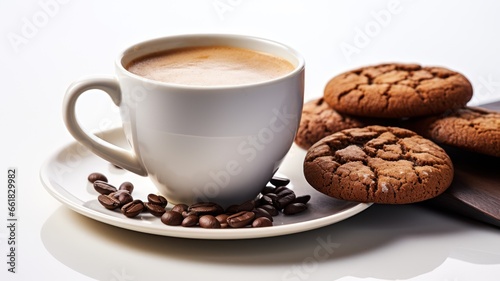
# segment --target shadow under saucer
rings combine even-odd
[[[61,206],[45,222],[41,231],[41,238],[46,248],[57,260],[80,273],[99,280],[119,280],[117,275],[126,280],[150,280],[154,278],[177,277],[188,279],[198,278],[211,279],[227,276],[238,276],[238,280],[255,280],[257,274],[268,279],[291,280],[316,279],[321,276],[328,276],[332,280],[347,276],[368,277],[383,279],[406,279],[432,271],[441,265],[452,254],[468,262],[484,264],[500,264],[500,243],[487,243],[487,241],[499,241],[500,235],[495,229],[473,221],[454,218],[417,205],[403,205],[397,206],[375,205],[358,215],[333,225],[301,233],[270,238],[239,240],[195,240],[152,235],[119,228],[95,221]]]

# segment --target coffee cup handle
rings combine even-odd
[[[113,76],[104,77],[91,77],[74,82],[69,87],[64,98],[63,105],[63,116],[65,124],[68,130],[74,138],[98,156],[114,164],[139,175],[146,176],[147,174],[146,170],[138,158],[133,151],[124,149],[116,145],[106,141],[83,129],[77,121],[75,109],[76,103],[81,94],[89,90],[96,89],[106,92],[111,98],[115,105],[120,106],[122,99],[121,91],[117,81]]]

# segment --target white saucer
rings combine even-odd
[[[370,206],[370,204],[358,203],[339,200],[331,198],[316,191],[305,181],[302,170],[302,162],[306,152],[297,146],[293,145],[278,173],[290,179],[289,187],[293,189],[298,196],[308,194],[312,197],[309,203],[309,209],[301,214],[290,216],[280,215],[274,218],[274,226],[264,228],[216,229],[205,229],[197,227],[190,228],[178,226],[168,226],[161,223],[160,219],[144,212],[134,219],[127,218],[118,211],[111,211],[104,208],[97,200],[98,194],[87,180],[87,176],[93,172],[100,172],[106,175],[111,184],[118,186],[125,181],[131,181],[134,185],[133,197],[144,201],[149,193],[156,193],[156,189],[148,178],[139,176],[127,171],[117,168],[93,154],[87,149],[78,143],[74,142],[54,153],[45,163],[42,167],[40,173],[41,180],[47,191],[58,200],[73,210],[83,215],[101,222],[123,228],[140,232],[166,236],[200,239],[243,239],[269,237],[296,233],[318,228],[338,222],[357,214]],[[112,142],[127,147],[121,128],[102,132],[101,137]]]

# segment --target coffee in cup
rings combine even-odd
[[[262,82],[280,77],[290,72],[294,69],[293,65],[289,62],[281,58],[272,55],[243,48],[238,48],[226,46],[202,46],[200,47],[189,47],[170,50],[165,52],[152,54],[136,59],[125,67],[128,71],[146,78],[163,82],[186,85],[211,86],[217,86],[240,85]]]

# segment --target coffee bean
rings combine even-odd
[[[100,180],[97,180],[93,182],[93,186],[96,191],[101,194],[106,195],[110,194],[117,191],[117,188],[110,184],[104,181]]]
[[[175,204],[177,205],[173,206],[171,210],[182,214],[188,210],[188,206],[185,204]]]
[[[108,182],[108,181],[107,177],[103,174],[101,173],[96,172],[89,174],[88,178],[87,178],[89,182],[93,183],[97,180],[103,181],[104,182]]]
[[[168,203],[167,199],[161,195],[151,194],[153,193],[149,194],[148,194],[147,198],[150,203],[162,206],[162,207],[166,207]]]
[[[267,205],[269,204],[265,205],[262,205],[258,207],[266,211],[272,216],[276,216],[280,213],[279,212],[273,205]]]
[[[266,194],[270,193],[274,193],[275,187],[271,186],[266,186],[261,190],[261,194],[265,195]]]
[[[278,197],[276,193],[269,193],[261,197],[267,196],[265,197],[267,197],[271,199],[271,202],[275,200]]]
[[[119,186],[119,190],[125,190],[129,191],[129,192],[131,195],[134,189],[134,185],[130,182],[124,182]]]
[[[273,205],[278,209],[280,209],[280,210],[284,208],[293,201],[296,197],[295,193],[291,190],[285,187],[285,189],[282,189],[277,195],[278,198],[275,200]]]
[[[258,217],[260,218],[256,218],[252,223],[252,227],[268,227],[273,225],[273,222],[267,218],[265,217]]]
[[[214,217],[221,223],[227,222],[227,218],[231,215],[227,214],[220,214]]]
[[[239,228],[244,227],[252,222],[255,217],[255,213],[247,211],[243,211],[232,215],[227,218],[227,222],[229,226],[235,228]]]
[[[271,184],[277,187],[280,186],[285,186],[289,184],[290,183],[290,179],[282,177],[274,176],[270,181]]]
[[[265,205],[273,205],[274,203],[273,196],[276,200],[277,197],[276,194],[272,193],[268,193],[268,194],[262,196],[259,200],[259,204],[260,206]]]
[[[120,204],[120,203],[117,198],[110,197],[106,195],[101,194],[98,196],[98,200],[101,205],[103,205],[106,209],[113,210],[117,208]]]
[[[295,194],[291,193],[293,194],[288,194],[282,197],[278,198],[276,202],[275,203],[275,207],[280,210],[283,209],[295,199]]]
[[[225,213],[232,214],[239,212],[238,211],[238,209],[239,205],[233,204],[235,205],[230,205],[230,206],[226,208]]]
[[[253,200],[254,204],[254,208],[255,208],[259,207],[261,203],[260,200],[256,199]]]
[[[228,227],[227,218],[230,216],[227,214],[220,214],[215,217],[219,222],[221,226],[221,228],[226,228]]]
[[[181,225],[181,224],[183,220],[184,219],[180,213],[173,211],[169,210],[171,211],[166,211],[161,217],[162,224],[163,223],[167,225],[174,226]]]
[[[274,193],[277,194],[284,192],[289,193],[293,192],[292,190],[285,186],[279,186],[275,188]]]
[[[192,227],[198,225],[203,228],[225,228],[229,227],[240,228],[248,226],[257,227],[273,226],[273,216],[279,215],[280,210],[286,215],[293,215],[302,212],[308,208],[307,203],[311,200],[311,195],[296,196],[292,189],[287,187],[291,180],[280,177],[273,177],[270,181],[271,185],[266,186],[261,190],[260,199],[250,200],[238,205],[231,205],[225,210],[219,205],[213,202],[199,202],[189,206],[185,204],[176,204],[169,212],[165,209],[168,203],[167,199],[161,195],[149,194],[145,203],[140,200],[134,200],[131,194],[134,189],[134,185],[127,181],[122,183],[118,189],[107,182],[108,180],[103,174],[95,172],[88,176],[88,181],[92,182],[95,190],[100,193],[98,200],[105,208],[112,210],[121,207],[121,212],[126,216],[132,218],[143,212],[148,212],[157,217],[161,218],[162,223],[169,225],[181,225],[185,227]]]
[[[184,227],[190,227],[198,225],[199,217],[195,215],[187,215],[183,220],[181,224]]]
[[[145,202],[144,205],[148,212],[157,217],[161,217],[166,211],[165,208],[160,205],[154,204],[150,202]]]
[[[286,215],[293,215],[304,211],[307,209],[307,205],[303,203],[291,203],[284,208],[283,213]]]
[[[254,209],[251,211],[255,213],[255,218],[264,217],[268,218],[269,220],[273,221],[271,214],[264,209],[263,209],[259,207]]]
[[[309,195],[305,195],[297,197],[296,197],[292,203],[301,203],[306,204],[311,198],[311,196]]]
[[[214,216],[210,215],[204,215],[199,218],[199,223],[200,227],[205,228],[221,228],[221,226],[219,222]]]
[[[117,199],[119,202],[119,207],[120,207],[134,200],[133,198],[127,190],[118,190],[106,196],[111,197]]]
[[[180,214],[184,217],[182,218],[185,218],[190,215],[193,215],[198,216],[198,214],[193,212],[185,211],[184,211]]]
[[[255,208],[256,204],[254,200],[249,200],[237,206],[236,211],[236,212],[247,211],[251,211]]]
[[[198,214],[199,216],[206,215],[216,215],[220,214],[224,212],[224,209],[219,205],[215,203],[211,202],[199,202],[201,203],[196,203],[189,206],[188,211],[191,212]]]
[[[126,217],[131,218],[136,216],[142,212],[144,208],[144,204],[141,200],[137,199],[126,204],[121,207],[121,211]]]

